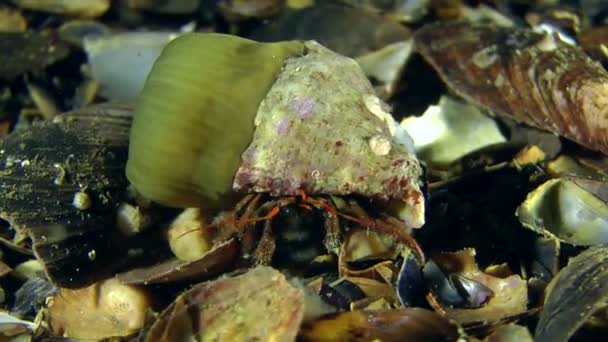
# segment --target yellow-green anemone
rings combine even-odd
[[[127,178],[141,194],[151,200],[168,206],[179,207],[198,207],[221,208],[231,197],[232,181],[239,164],[241,155],[252,139],[257,108],[276,78],[286,58],[304,53],[304,43],[297,41],[270,43],[261,43],[230,35],[191,33],[179,37],[168,44],[154,64],[138,100],[131,132],[127,170]]]

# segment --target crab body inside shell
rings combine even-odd
[[[230,238],[235,235],[240,239],[243,256],[258,264],[268,264],[272,262],[276,251],[282,247],[277,245],[277,237],[282,237],[297,249],[305,248],[304,243],[315,236],[323,235],[322,244],[327,253],[338,255],[344,231],[350,228],[358,227],[388,235],[412,249],[420,262],[424,263],[424,255],[419,245],[409,234],[410,230],[402,220],[370,205],[363,205],[362,201],[352,197],[322,196],[308,196],[302,192],[297,196],[272,197],[267,194],[249,194],[244,196],[234,209],[220,213],[207,228],[214,226],[222,229]],[[302,223],[301,219],[285,225],[286,216],[293,216],[294,211],[303,211],[305,217],[317,217],[321,220],[313,220],[313,227]],[[308,261],[322,253],[316,255],[309,253]],[[306,259],[302,254],[295,259]],[[363,207],[370,206],[369,210]]]

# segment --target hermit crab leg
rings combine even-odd
[[[257,264],[269,264],[273,256],[276,249],[276,242],[273,235],[272,229],[272,225],[271,220],[267,220],[264,224],[262,235],[254,252],[253,253],[253,257]]]
[[[250,219],[258,209],[258,203],[263,195],[260,194],[255,194],[250,202],[249,200],[248,203],[245,207],[243,214],[236,218],[235,219],[235,226],[238,232],[243,231],[243,228],[250,224],[255,219]]]
[[[392,222],[386,222],[382,220],[371,218],[363,208],[354,200],[350,200],[349,203],[350,210],[352,210],[356,217],[340,212],[321,199],[314,199],[301,194],[303,201],[316,207],[321,208],[330,214],[338,216],[367,228],[377,231],[384,234],[390,235],[413,250],[421,263],[424,264],[425,260],[424,254],[420,246],[415,239],[408,234],[409,229],[405,224],[399,220],[399,224]]]
[[[324,223],[325,230],[325,235],[323,243],[325,247],[328,251],[338,255],[341,242],[341,233],[340,224],[338,216],[334,214],[329,212],[324,212],[325,224]]]
[[[269,220],[275,217],[279,212],[281,207],[282,207],[295,202],[295,197],[288,197],[276,200],[270,201],[256,208],[254,205],[255,211],[249,212],[247,216],[243,215],[239,220],[241,225],[238,227],[241,228],[244,226],[263,221]],[[256,214],[268,210],[269,207],[273,207],[263,216],[259,216],[253,215],[255,217],[250,219],[250,218],[254,212]],[[256,205],[259,200],[259,196],[254,199]]]
[[[248,208],[249,203],[255,198],[258,197],[257,201],[259,201],[260,194],[247,194],[236,204],[234,210],[233,208],[232,212],[237,214],[241,212],[244,208]]]
[[[212,223],[206,224],[200,230],[207,231],[213,228],[216,228],[221,225],[228,224],[233,226],[230,227],[237,230],[237,226],[241,220],[237,220],[236,216],[245,208],[245,212],[242,217],[250,217],[250,212],[254,210],[256,205],[259,200],[260,194],[247,194],[236,204],[234,209],[228,212],[222,212],[214,219]],[[198,229],[198,228],[186,231],[181,234],[176,238],[178,239]]]
[[[256,214],[260,209],[266,205],[258,206],[259,201],[261,200],[262,196],[261,194],[256,194],[250,202],[246,206],[242,215],[235,219],[234,228],[235,229],[240,241],[243,254],[248,254],[254,247],[254,242],[256,238],[253,229],[245,229],[256,222],[257,217]]]
[[[279,212],[281,207],[285,206],[295,201],[295,197],[290,197],[267,201],[260,206],[256,206],[262,197],[259,193],[250,203],[247,207],[243,216],[239,218],[236,228],[241,241],[242,249],[246,255],[253,249],[257,240],[255,229],[246,229],[249,227],[253,228],[256,223],[262,221],[266,221],[261,236],[254,253],[254,257],[258,263],[263,263],[268,262],[274,253],[275,245],[272,234],[272,230],[270,224],[271,219],[275,217]],[[256,253],[262,253],[257,257]],[[262,216],[258,215],[267,212]],[[264,254],[269,252],[269,256]]]
[[[397,225],[392,224],[386,221],[369,217],[363,208],[355,201],[353,200],[349,201],[349,203],[353,211],[359,217],[355,217],[341,213],[337,214],[346,219],[357,223],[369,229],[385,234],[390,235],[413,250],[421,264],[425,264],[425,256],[418,242],[411,236],[407,233],[408,229],[404,222]]]

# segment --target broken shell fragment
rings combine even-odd
[[[175,258],[169,259],[151,266],[136,268],[126,272],[118,274],[117,277],[123,284],[140,285],[205,280],[217,275],[234,269],[239,255],[239,246],[236,239],[230,239],[230,240],[219,243],[211,248],[208,252],[193,260],[185,261]]]
[[[472,102],[493,111],[513,118],[520,122],[559,134],[591,149],[608,153],[608,121],[605,116],[608,96],[608,74],[598,63],[593,61],[580,49],[564,42],[552,35],[537,33],[530,30],[513,28],[502,28],[485,24],[474,24],[459,21],[427,25],[415,34],[416,48],[435,69],[452,90]]]
[[[401,252],[402,259],[402,264],[395,284],[395,288],[399,300],[404,307],[418,306],[418,304],[424,301],[424,294],[426,289],[422,275],[420,263],[413,252],[409,249]]]
[[[27,280],[22,285],[15,293],[15,302],[11,309],[11,313],[20,317],[24,317],[30,313],[38,311],[45,304],[48,297],[51,297],[57,294],[58,289],[47,280],[39,277],[35,277]]]
[[[270,341],[294,341],[304,315],[304,292],[290,284],[281,273],[269,267],[261,266],[246,272],[246,273],[199,284],[178,297],[160,316],[148,332],[146,341],[174,341],[189,340],[212,341],[240,341],[247,340]]]
[[[494,276],[480,270],[475,260],[475,249],[466,249],[458,252],[440,254],[433,259],[441,270],[431,272],[424,270],[425,278],[431,287],[435,284],[440,286],[431,291],[430,304],[437,310],[444,313],[446,317],[462,324],[469,324],[481,322],[491,324],[506,318],[519,316],[527,311],[528,299],[527,283],[520,276],[508,273],[503,277]],[[443,281],[438,277],[443,273],[451,278]],[[450,299],[452,304],[443,305],[442,300]]]
[[[458,337],[457,327],[436,313],[429,310],[418,308],[406,308],[404,309],[376,310],[360,310],[328,315],[304,324],[300,335],[303,341],[331,342],[338,341],[354,341],[358,342],[369,341],[455,341]]]
[[[88,340],[99,340],[111,337],[126,337],[134,334],[142,328],[146,320],[147,311],[151,306],[151,297],[141,288],[121,284],[115,279],[110,279],[84,288],[75,290],[67,289],[60,289],[58,294],[51,299],[48,305],[48,312],[53,333],[57,336]]]
[[[498,126],[494,120],[484,115],[477,107],[457,100],[453,98],[444,96],[437,105],[430,106],[421,117],[408,117],[401,122],[401,126],[408,132],[414,141],[416,152],[419,158],[425,161],[431,166],[438,168],[446,167],[460,159],[465,155],[469,153],[491,145],[505,142],[506,140],[500,131]]]
[[[366,74],[370,79],[380,83],[380,85],[376,86],[376,90],[380,97],[387,98],[393,95],[398,86],[399,77],[403,72],[408,61],[413,51],[413,38],[407,40],[390,44],[380,49],[357,57],[356,60]]]
[[[530,193],[526,199],[517,210],[517,215],[521,223],[526,227],[538,233],[551,237],[555,237],[565,242],[575,245],[592,245],[608,243],[608,229],[606,225],[608,221],[608,209],[606,193],[606,183],[600,181],[586,180],[574,178],[558,178],[549,180]]]
[[[91,20],[72,20],[65,23],[58,28],[58,33],[61,39],[77,46],[82,47],[85,38],[91,39],[105,37],[111,35],[111,29],[107,26],[97,21]]]
[[[487,337],[486,341],[495,342],[533,342],[535,341],[530,332],[528,327],[520,325],[513,323],[502,325],[495,328],[489,336]]]
[[[192,33],[180,36],[166,46],[154,64],[139,98],[131,133],[127,176],[136,189],[147,198],[168,206],[179,207],[208,207],[215,208],[225,206],[232,194],[232,180],[239,164],[240,156],[251,140],[256,109],[288,56],[302,54],[304,47],[301,42],[260,43],[229,35]]]
[[[421,168],[415,156],[408,151],[407,142],[401,138],[407,135],[383,107],[382,103],[374,94],[374,90],[360,68],[354,60],[334,53],[314,42],[306,42],[307,54],[301,57],[287,59],[282,71],[261,103],[256,116],[253,139],[242,156],[242,161],[234,179],[234,190],[248,192],[267,192],[274,196],[297,195],[302,191],[311,194],[347,195],[355,194],[383,201],[393,200],[404,204],[405,208],[397,214],[411,227],[418,228],[424,224],[424,202],[420,187]],[[379,105],[370,106],[372,100]],[[302,139],[311,143],[301,143]]]
[[[39,329],[39,324],[32,322],[20,319],[9,314],[4,312],[0,312],[0,337],[7,340],[20,340],[23,336],[27,340],[31,340],[32,336],[24,336],[27,335],[32,335]]]

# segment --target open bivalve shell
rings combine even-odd
[[[608,229],[606,225],[608,218],[608,209],[606,191],[606,186],[605,182],[569,177],[563,177],[549,180],[530,193],[517,211],[517,215],[524,226],[538,233],[575,245],[587,246],[608,243]]]

